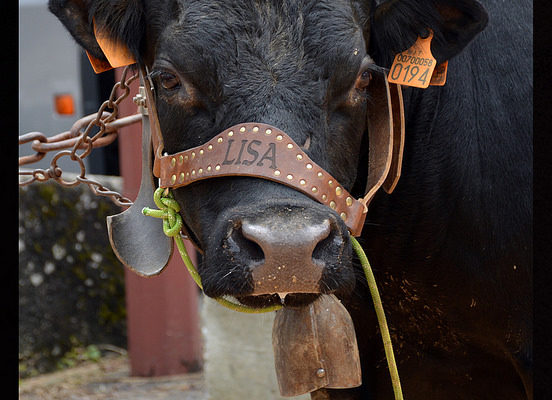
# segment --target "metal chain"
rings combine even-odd
[[[32,132],[19,136],[19,145],[32,142],[32,149],[37,153],[19,158],[19,166],[34,163],[40,160],[49,152],[58,151],[54,156],[48,169],[36,169],[29,171],[19,171],[19,176],[27,176],[31,179],[20,180],[19,186],[29,185],[34,182],[45,182],[51,179],[66,187],[75,186],[81,184],[87,184],[96,195],[109,197],[114,203],[124,208],[131,206],[134,202],[118,193],[108,189],[97,181],[86,177],[86,169],[83,161],[91,152],[95,148],[102,147],[112,143],[116,139],[119,128],[139,122],[142,118],[140,113],[133,115],[119,118],[119,105],[130,93],[130,85],[139,75],[135,74],[127,78],[131,67],[127,66],[123,71],[120,81],[114,85],[108,100],[103,102],[96,113],[84,117],[76,121],[70,130],[48,138],[40,132]],[[79,165],[80,173],[72,180],[64,180],[62,176],[63,172],[58,165],[58,160],[62,157],[68,157]],[[94,127],[98,127],[99,131],[91,136],[92,131]],[[117,97],[117,90],[123,91],[121,95]]]

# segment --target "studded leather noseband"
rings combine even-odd
[[[250,176],[274,181],[291,187],[330,207],[339,214],[353,234],[361,231],[365,216],[365,208],[363,203],[353,198],[336,179],[315,163],[287,134],[273,126],[257,123],[244,123],[232,127],[222,132],[203,145],[171,155],[162,156],[159,160],[160,168],[159,187],[178,188],[200,180],[216,177],[233,176]]]

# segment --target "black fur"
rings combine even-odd
[[[126,0],[49,0],[49,10],[56,15],[73,36],[77,42],[97,58],[106,61],[106,59],[94,38],[93,21],[107,34],[114,39],[123,43],[127,46],[138,62],[146,62],[151,61],[150,47],[155,46],[158,34],[166,27],[166,23],[178,15],[178,7],[177,0],[161,1]]]
[[[487,13],[479,3],[469,0],[439,0],[435,1],[419,0],[414,1],[393,0],[384,2],[377,7],[370,21],[371,36],[370,51],[375,61],[384,66],[389,67],[394,55],[409,48],[415,41],[418,36],[427,37],[430,28],[434,33],[431,50],[438,63],[451,59],[463,49],[471,40],[476,35],[484,29],[488,21]]]
[[[390,0],[376,6],[374,1],[254,0],[109,1],[90,1],[50,1],[50,7],[81,44],[96,56],[99,50],[91,32],[91,18],[130,48],[139,61],[151,68],[166,151],[173,153],[205,142],[221,131],[240,122],[256,121],[276,125],[300,144],[309,143],[308,154],[356,195],[361,195],[366,176],[365,109],[370,96],[354,88],[362,58],[367,54],[380,66],[389,67],[393,57],[431,29],[436,33],[431,49],[438,62],[450,59],[447,85],[423,90],[405,88],[406,143],[402,177],[393,195],[378,193],[372,203],[361,240],[372,263],[390,327],[404,393],[407,399],[532,399],[531,292],[531,240],[532,8],[530,2],[485,1],[486,12],[478,2],[467,0]],[[337,214],[289,188],[263,180],[237,177],[209,180],[175,191],[185,219],[206,253],[199,269],[207,295],[233,294],[251,304],[274,302],[274,296],[250,297],[251,281],[249,266],[262,255],[238,236],[241,219],[284,208],[333,221],[331,239],[317,256],[325,259],[324,289],[337,293],[353,317],[362,360],[363,387],[352,390],[329,390],[332,399],[392,399],[390,381],[375,317],[364,277],[352,255],[346,230]],[[181,84],[173,89],[163,89],[163,74],[172,74]],[[297,305],[313,299],[296,295]]]

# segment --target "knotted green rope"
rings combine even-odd
[[[171,193],[162,188],[158,188],[154,194],[154,201],[160,210],[156,210],[145,207],[142,211],[144,215],[163,219],[163,230],[166,235],[174,238],[183,261],[196,284],[202,289],[201,279],[188,254],[180,233],[183,222],[179,213],[180,207],[178,203],[173,197]],[[403,396],[389,332],[380,296],[371,267],[364,251],[356,239],[352,236],[350,236],[353,247],[360,261],[366,277],[374,305],[383,342],[385,352],[391,377],[392,384],[396,400],[403,400]],[[235,303],[223,298],[216,298],[215,300],[225,307],[237,311],[248,313],[262,313],[275,311],[283,307],[277,304],[263,308],[254,308]]]
[[[146,207],[141,211],[144,215],[163,219],[163,230],[166,235],[174,239],[182,259],[192,278],[199,287],[203,290],[201,279],[187,252],[185,245],[180,233],[183,223],[182,219],[179,213],[180,209],[179,205],[170,192],[164,194],[165,189],[159,187],[154,193],[154,202],[160,210],[156,210]],[[235,303],[221,297],[214,299],[220,304],[232,310],[247,313],[262,313],[275,311],[282,308],[282,305],[278,304],[273,305],[262,308],[254,308]]]

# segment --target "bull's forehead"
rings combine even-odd
[[[275,1],[241,0],[214,1],[206,0],[181,1],[181,13],[163,32],[157,51],[158,58],[170,61],[177,69],[204,79],[206,85],[215,81],[230,84],[238,82],[234,77],[238,76],[266,82],[285,83],[287,79],[297,83],[297,79],[330,80],[336,85],[353,80],[360,64],[359,52],[363,53],[365,48],[359,18],[351,2],[346,0],[317,1],[309,0],[279,0]]]

